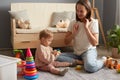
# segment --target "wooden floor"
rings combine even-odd
[[[116,71],[114,70],[112,70],[105,68],[102,69],[97,72],[93,73],[88,73],[83,70],[85,69],[79,70],[75,70],[75,68],[69,68],[68,72],[64,75],[66,76],[60,76],[52,74],[48,72],[46,72],[38,71],[39,78],[36,80],[120,80],[119,77],[120,79],[120,74],[116,73]],[[109,51],[102,47],[98,47],[100,48],[97,48],[99,57],[102,56],[106,56],[111,55],[111,51]],[[1,54],[8,55],[7,53],[12,52],[10,51],[0,51]],[[27,80],[22,77],[18,77],[18,80]],[[8,54],[11,56],[13,55]],[[59,69],[64,69],[62,68],[61,68]]]

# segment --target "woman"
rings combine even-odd
[[[84,64],[84,69],[88,72],[95,72],[102,68],[106,59],[106,57],[101,58],[103,59],[97,60],[97,56],[96,45],[98,45],[99,30],[97,29],[99,29],[98,25],[98,21],[92,18],[91,17],[91,6],[89,1],[87,0],[79,0],[76,4],[76,20],[72,21],[69,26],[68,29],[68,31],[65,38],[65,43],[67,44],[71,43],[72,39],[73,41],[73,43],[74,53],[64,53],[60,55],[57,59],[59,61],[65,61],[72,62],[73,59],[76,59],[83,60]]]

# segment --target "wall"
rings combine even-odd
[[[104,0],[94,0],[95,2],[95,8],[97,8],[99,13],[100,18],[103,24],[103,6]],[[101,32],[99,30],[99,35],[100,33],[99,38],[99,44],[102,45],[103,45],[103,39],[101,35]],[[91,0],[91,1],[92,1],[93,0]]]
[[[112,29],[112,25],[113,26],[115,22],[115,18],[116,6],[116,0],[94,0],[96,1],[95,5],[96,4],[95,6],[98,8],[102,23],[104,32],[105,34],[105,36],[107,36],[107,32],[111,27]],[[101,36],[101,32],[100,34],[100,38],[99,36],[100,44],[103,44],[103,40]],[[91,1],[92,1],[93,0],[91,0]]]
[[[115,18],[116,6],[116,0],[104,0],[104,4],[103,17],[104,17],[103,22],[105,33],[106,35],[107,31],[108,30],[111,28],[113,27],[111,26],[113,26],[115,22]]]
[[[46,2],[53,3],[51,2],[57,3],[55,2],[59,3],[57,2],[64,3],[73,3],[79,0],[0,0],[0,49],[3,48],[12,48],[10,38],[11,33],[10,28],[10,14],[9,16],[8,12],[10,9],[10,3],[15,2],[45,2],[48,3]],[[103,12],[103,0],[97,0],[96,1],[96,6],[99,10],[101,18],[102,18]],[[104,0],[105,1],[107,0]]]

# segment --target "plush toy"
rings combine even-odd
[[[13,53],[15,57],[21,59],[25,60],[25,58],[23,50],[16,49],[12,51],[14,52]]]
[[[111,69],[116,69],[118,64],[118,61],[117,60],[112,58],[113,57],[107,57],[106,64],[105,62],[106,67],[107,67]]]
[[[64,20],[61,20],[57,22],[56,27],[59,28],[67,28],[69,26],[70,20],[68,19]]]
[[[28,20],[24,21],[21,19],[22,20],[17,20],[18,27],[22,29],[30,29],[31,27],[30,26],[30,22]]]
[[[14,50],[13,51],[13,52],[16,58],[21,58],[21,55],[23,55],[23,50],[20,50],[16,49]]]

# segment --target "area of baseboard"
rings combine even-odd
[[[3,51],[6,50],[4,51],[9,50],[13,50],[13,48],[0,48],[0,51]]]

